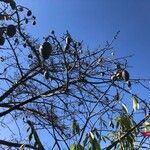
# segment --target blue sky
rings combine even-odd
[[[37,15],[37,26],[34,28],[32,28],[32,32],[40,37],[47,35],[51,30],[55,30],[56,34],[62,34],[68,29],[76,39],[83,40],[85,44],[89,45],[91,48],[95,48],[99,45],[103,45],[106,40],[110,40],[119,29],[121,32],[119,38],[114,45],[115,51],[116,56],[123,56],[127,55],[134,54],[133,58],[129,60],[131,66],[133,66],[132,73],[138,77],[141,76],[150,77],[149,72],[149,60],[150,54],[149,50],[150,42],[150,1],[146,0],[83,0],[36,0],[32,1],[28,0],[24,1],[18,0],[19,3],[24,5],[32,9],[36,17]]]
[[[150,78],[150,71],[149,67],[150,59],[150,1],[148,0],[31,0],[27,0],[23,1],[21,0],[17,0],[19,5],[20,4],[24,5],[33,10],[33,14],[37,17],[37,24],[35,27],[31,27],[29,30],[32,34],[41,39],[53,30],[55,30],[56,34],[60,35],[67,30],[69,30],[73,37],[79,40],[83,40],[85,44],[92,48],[96,48],[100,45],[104,45],[106,40],[111,40],[115,33],[119,30],[121,31],[119,37],[114,45],[114,52],[117,57],[126,56],[131,54],[135,55],[131,58],[129,58],[129,65],[133,67],[129,69],[132,78],[136,78],[141,77]],[[138,89],[138,94],[145,98],[150,98],[144,90]]]

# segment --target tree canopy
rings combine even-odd
[[[129,56],[116,58],[110,56],[110,52],[113,48],[114,43],[117,39],[120,31],[116,32],[111,41],[107,41],[104,47],[99,47],[95,49],[86,48],[83,42],[77,40],[67,31],[59,38],[53,30],[44,37],[43,41],[33,35],[27,31],[26,27],[33,25],[36,29],[36,18],[31,10],[24,6],[19,5],[13,0],[0,0],[1,9],[0,16],[0,66],[1,70],[0,75],[0,130],[6,129],[5,135],[1,135],[0,142],[0,149],[11,150],[15,149],[52,150],[62,149],[75,150],[83,150],[120,149],[124,150],[129,149],[141,149],[150,147],[146,134],[149,133],[149,101],[141,98],[130,89],[134,86],[141,86],[149,91],[149,88],[146,83],[150,79],[135,79],[130,75],[128,61]]]

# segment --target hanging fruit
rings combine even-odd
[[[10,6],[12,9],[13,10],[17,9],[16,8],[16,4],[15,1],[11,0],[10,2]]]
[[[49,79],[49,72],[47,71],[45,71],[44,74],[45,79]]]
[[[66,45],[70,45],[70,44],[72,40],[70,36],[67,36],[66,39]]]
[[[9,37],[13,37],[16,33],[16,27],[13,25],[8,25],[7,28],[6,33]]]
[[[28,10],[27,12],[27,16],[31,16],[32,14],[31,10]]]
[[[128,81],[130,76],[128,72],[129,71],[123,70],[122,73],[122,79],[126,81]]]
[[[112,75],[111,78],[112,81],[115,81],[117,79],[116,75]]]
[[[52,47],[50,43],[48,42],[44,42],[42,46],[41,45],[39,50],[40,54],[43,58],[44,59],[48,59],[49,58],[52,51]]]
[[[131,86],[131,82],[129,81],[127,81],[127,84],[130,89]]]

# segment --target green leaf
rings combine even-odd
[[[19,147],[20,149],[21,150],[25,150],[25,144],[23,144]]]
[[[137,109],[139,109],[139,104],[138,100],[136,96],[132,96],[133,108],[135,112]]]
[[[84,150],[84,147],[82,145],[78,144],[79,145],[73,144],[70,146],[70,150]]]
[[[90,142],[92,146],[92,150],[101,150],[100,145],[94,136],[94,135],[91,131],[89,134]]]
[[[122,103],[122,110],[127,113],[128,113],[128,110],[125,104]]]
[[[89,134],[89,137],[92,139],[90,140],[94,140],[94,135],[91,131]]]
[[[144,124],[144,128],[145,132],[150,132],[150,122],[146,121]]]
[[[74,144],[73,143],[70,147],[70,150],[75,150],[76,145]]]
[[[87,134],[83,142],[84,147],[86,145],[89,138],[88,134]]]
[[[101,150],[100,145],[96,139],[94,138],[95,139],[91,142],[92,148],[92,150]]]

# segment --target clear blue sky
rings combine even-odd
[[[114,48],[116,56],[124,56],[134,54],[134,56],[129,59],[129,65],[134,67],[130,69],[131,77],[143,77],[150,78],[150,71],[149,67],[150,59],[150,0],[31,0],[17,0],[19,5],[20,4],[24,5],[33,10],[33,14],[37,17],[37,26],[30,28],[31,33],[41,39],[53,30],[55,30],[56,34],[60,35],[67,30],[69,30],[73,37],[80,40],[83,40],[85,44],[92,48],[96,48],[100,45],[104,45],[106,40],[111,40],[115,33],[119,30],[121,31],[118,39],[114,45]],[[146,98],[150,98],[150,96],[146,95],[145,92],[140,89],[138,94]]]
[[[56,31],[57,35],[63,33],[68,29],[76,39],[82,40],[91,47],[96,47],[99,45],[103,45],[105,41],[112,38],[116,31],[121,30],[119,38],[115,45],[115,51],[118,56],[122,56],[132,54],[136,55],[131,59],[130,64],[135,68],[131,70],[134,70],[137,75],[143,76],[150,77],[149,73],[150,73],[149,69],[150,49],[149,51],[150,45],[150,0],[41,0],[32,0],[34,1],[29,0],[21,1],[23,0],[18,0],[19,3],[27,6],[33,10],[33,12],[37,17],[38,21],[37,28],[32,28],[32,32],[41,37],[47,35],[52,29]]]

